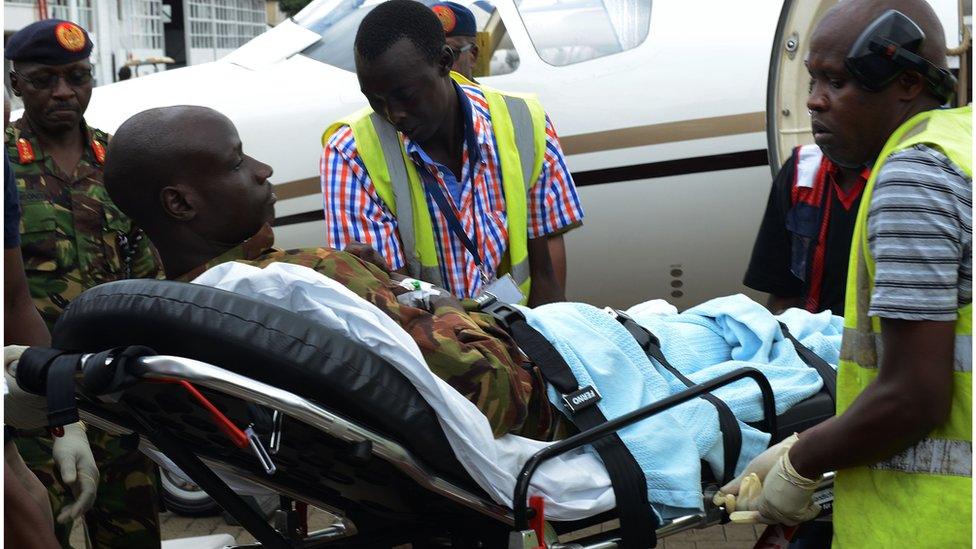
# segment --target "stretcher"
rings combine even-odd
[[[744,368],[691,388],[544,448],[527,462],[519,475],[512,509],[492,501],[467,474],[454,455],[429,405],[403,376],[366,347],[287,310],[210,287],[166,281],[132,280],[97,286],[75,299],[56,325],[51,349],[30,348],[15,369],[19,386],[48,397],[52,426],[79,418],[108,432],[138,436],[141,448],[162,453],[231,514],[264,547],[388,547],[410,543],[415,547],[607,548],[635,546],[613,528],[562,544],[556,537],[618,519],[621,508],[577,521],[546,521],[543,502],[528,501],[528,483],[536,467],[547,459],[603,438],[629,424],[743,378],[750,378],[762,387],[766,416],[760,427],[770,430],[774,442],[833,415],[831,396],[824,390],[776,418],[769,384],[757,369]],[[704,511],[658,524],[652,542],[678,532],[727,522],[727,513],[710,502],[719,482],[703,477]],[[271,525],[229,488],[220,475],[237,476],[279,494],[281,504]],[[309,532],[306,521],[308,504],[336,514],[342,522],[316,532]],[[830,478],[817,496],[829,510]]]

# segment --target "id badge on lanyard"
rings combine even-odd
[[[519,304],[524,299],[524,295],[510,274],[505,274],[484,287],[482,295],[487,294],[494,296],[496,300],[511,305]]]

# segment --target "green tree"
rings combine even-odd
[[[311,0],[279,0],[279,4],[280,10],[289,16],[293,16],[310,3]]]

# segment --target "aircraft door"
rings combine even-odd
[[[809,51],[809,39],[816,23],[829,8],[836,4],[838,0],[786,0],[783,5],[773,42],[767,87],[766,119],[769,163],[774,175],[796,146],[812,143],[810,120],[806,105],[810,78],[804,62]]]

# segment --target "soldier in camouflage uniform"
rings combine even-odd
[[[22,209],[21,231],[22,251],[31,297],[50,328],[70,301],[84,290],[102,283],[132,277],[156,277],[159,271],[157,258],[146,236],[110,201],[101,179],[109,136],[87,125],[83,118],[93,87],[89,56],[93,43],[82,28],[68,21],[46,20],[29,25],[10,38],[4,55],[14,62],[10,77],[14,93],[24,99],[25,115],[6,129],[5,140],[15,176]],[[91,428],[88,437],[102,476],[95,507],[84,517],[94,547],[143,548],[160,547],[156,469],[152,462],[135,448],[134,440],[113,437]],[[26,462],[50,490],[55,515],[69,493],[51,469],[51,439],[36,433],[22,433],[16,442]],[[71,524],[59,525],[58,538],[66,547]]]
[[[281,251],[273,248],[274,195],[268,180],[272,168],[242,153],[239,136],[230,120],[215,111],[201,107],[170,107],[142,112],[121,125],[110,147],[104,181],[114,201],[147,231],[159,251],[168,278],[187,282],[214,265],[233,260],[261,267],[279,261],[307,266],[341,283],[394,319],[415,339],[431,370],[471,400],[488,418],[496,437],[510,432],[541,439],[549,434],[555,421],[537,368],[525,369],[523,357],[511,338],[489,315],[467,313],[449,291],[440,298],[432,298],[430,311],[399,304],[395,295],[405,291],[386,269],[346,252],[325,248],[316,248]]]

